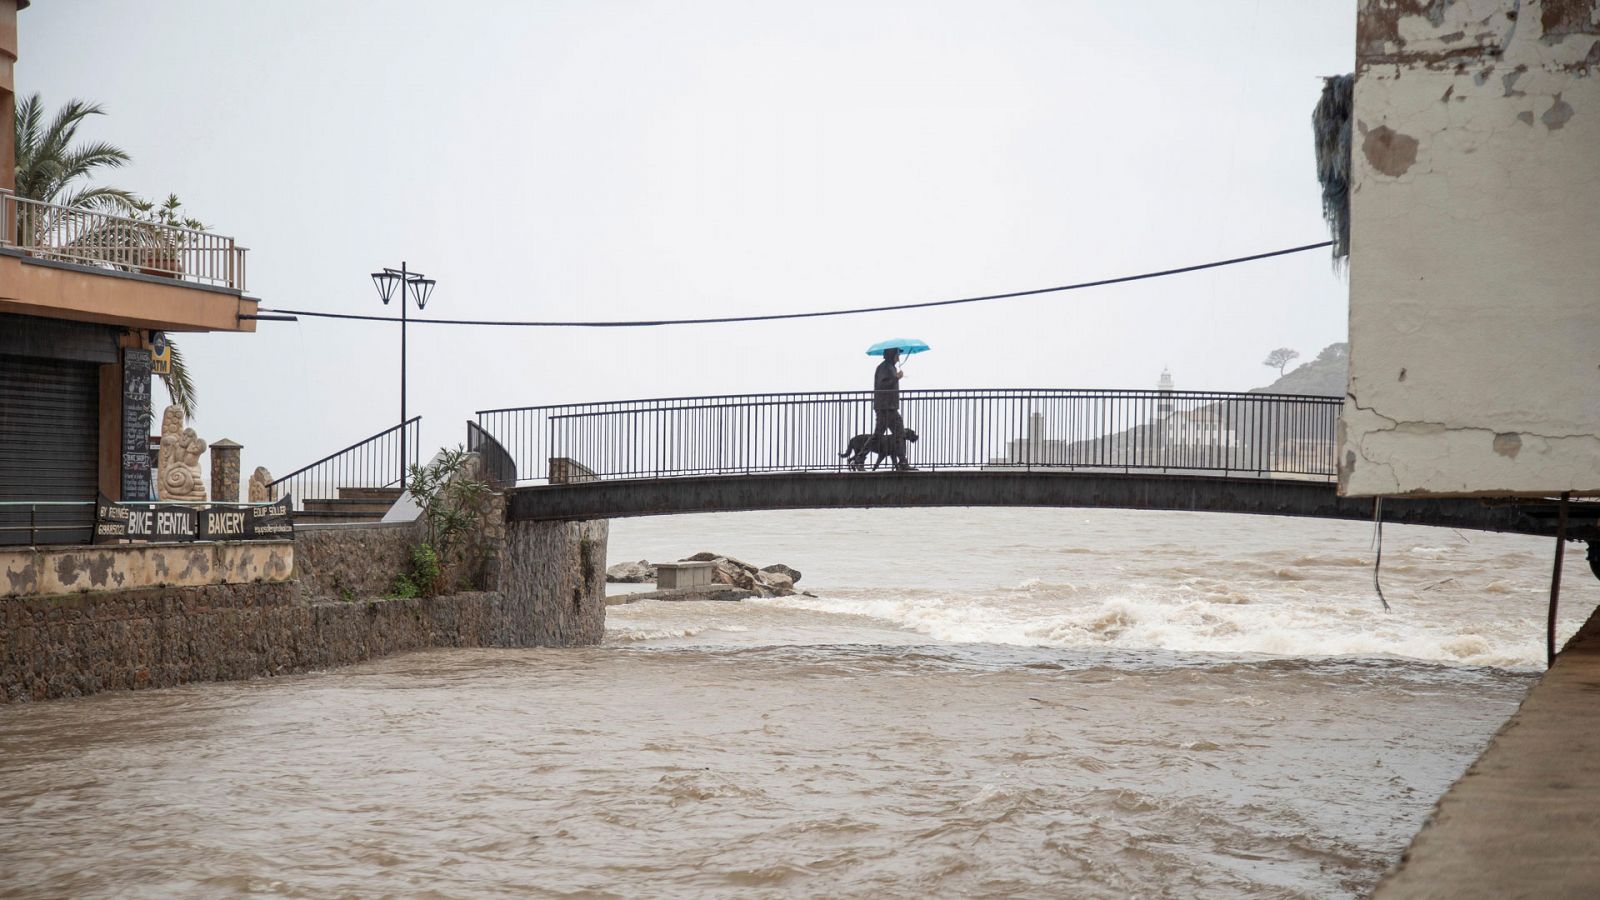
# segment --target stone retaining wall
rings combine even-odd
[[[420,539],[421,529],[417,522],[389,524],[329,525],[297,529],[295,536],[295,576],[307,596],[330,598],[381,596],[390,592],[397,575],[409,571],[411,549]]]
[[[296,534],[296,582],[164,587],[0,599],[0,703],[86,695],[104,690],[170,686],[194,681],[229,680],[326,668],[421,648],[483,646],[509,647],[593,645],[603,637],[607,523],[520,523],[509,527],[494,591],[460,593],[426,599],[381,598],[403,567],[416,531],[412,525],[315,529]]]

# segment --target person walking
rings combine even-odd
[[[895,468],[902,471],[911,470],[906,457],[903,420],[899,410],[900,392],[899,383],[904,373],[896,366],[900,357],[900,349],[891,347],[883,352],[883,360],[876,368],[874,378],[874,396],[875,430],[871,443],[883,446],[882,439],[888,434],[891,442],[888,447],[895,461]]]

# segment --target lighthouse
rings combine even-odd
[[[1165,422],[1173,413],[1173,399],[1170,394],[1174,389],[1174,383],[1170,371],[1164,367],[1157,384],[1157,390],[1162,392],[1163,396],[1157,398],[1157,411],[1154,418],[1155,422]]]

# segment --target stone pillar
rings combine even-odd
[[[503,557],[500,561],[498,585],[516,625],[508,646],[578,647],[599,645],[604,635],[606,557],[609,520],[570,523],[552,522],[507,522]]]
[[[225,438],[210,444],[211,460],[211,498],[214,502],[225,503],[239,503],[240,463],[242,445]]]

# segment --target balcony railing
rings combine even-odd
[[[145,221],[99,211],[67,207],[19,197],[9,191],[0,191],[0,248],[17,250],[36,258],[174,279],[241,291],[245,290],[245,250],[230,237],[188,228]]]

